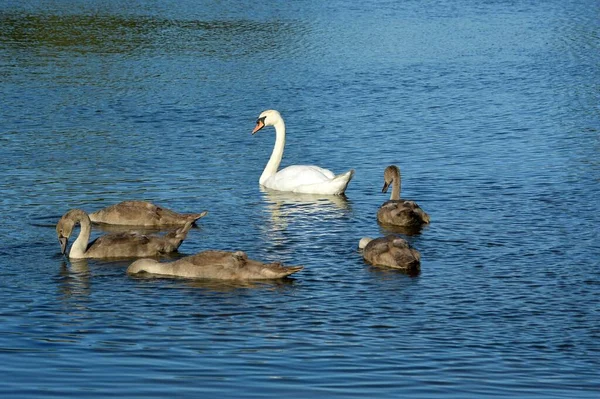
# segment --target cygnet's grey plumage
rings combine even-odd
[[[112,205],[89,214],[90,220],[95,223],[99,223],[115,225],[140,226],[150,227],[169,226],[182,226],[190,221],[193,223],[207,214],[207,211],[191,214],[181,214],[166,208],[161,207],[146,201],[139,201],[125,201]]]
[[[189,221],[183,226],[162,236],[146,235],[131,233],[108,234],[100,237],[90,243],[91,223],[89,216],[83,211],[76,208],[67,212],[59,221],[56,227],[57,236],[61,245],[61,253],[66,254],[69,239],[75,226],[80,224],[80,232],[69,251],[68,258],[111,258],[134,257],[152,257],[176,251],[186,237],[194,221]]]
[[[141,259],[134,262],[127,269],[127,274],[135,274],[144,272],[163,276],[202,279],[241,280],[253,280],[276,279],[285,277],[302,270],[303,266],[294,266],[286,267],[278,263],[263,263],[259,261],[249,259],[244,251],[233,252],[213,250],[207,250],[192,256],[188,256],[175,261],[162,263],[152,259]]]
[[[420,269],[420,253],[415,249],[405,240],[399,237],[392,235],[388,236],[372,239],[366,237],[360,240],[359,247],[362,250],[365,261],[374,266],[383,266],[405,270],[408,272],[417,273]]]
[[[381,224],[386,225],[405,227],[419,227],[430,222],[430,218],[428,214],[423,211],[415,201],[403,200],[400,198],[401,186],[401,176],[399,168],[394,165],[389,165],[384,172],[384,184],[382,192],[387,192],[389,186],[392,185],[392,191],[390,200],[385,202],[379,209],[377,213],[377,219]]]

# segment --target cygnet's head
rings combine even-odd
[[[364,237],[360,239],[358,246],[359,249],[361,250],[365,248],[369,242],[371,242],[373,239],[369,237]]]
[[[267,110],[262,112],[259,116],[257,120],[256,125],[252,132],[254,134],[266,126],[272,126],[283,120],[279,112],[275,110]]]
[[[400,174],[399,168],[398,167],[394,165],[390,165],[385,169],[384,174],[384,185],[382,189],[383,193],[387,192],[389,186],[394,180],[399,178]]]
[[[126,272],[129,274],[136,274],[141,272],[154,273],[160,274],[161,263],[155,260],[147,258],[142,258],[144,259],[139,259],[135,261],[127,268]]]
[[[65,254],[67,249],[68,241],[72,233],[77,221],[77,213],[82,211],[76,210],[70,210],[60,219],[56,226],[56,232],[61,248],[61,253]]]

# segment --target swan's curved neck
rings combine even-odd
[[[392,185],[392,190],[390,198],[390,200],[400,200],[401,188],[401,176],[399,171],[397,175],[393,180]]]
[[[285,124],[283,120],[279,120],[274,126],[276,132],[276,136],[274,148],[270,158],[258,182],[262,185],[272,176],[276,174],[280,165],[282,159],[285,143],[285,132],[286,134]]]
[[[74,216],[74,220],[80,224],[80,232],[77,238],[72,245],[69,253],[69,257],[78,258],[83,258],[87,249],[91,232],[91,222],[89,217],[86,213],[82,212],[78,212],[72,216]]]

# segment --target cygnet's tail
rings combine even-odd
[[[416,212],[420,217],[424,224],[429,224],[430,222],[430,216],[420,208]]]
[[[262,277],[268,279],[274,279],[286,277],[299,271],[303,269],[303,266],[284,266],[279,263],[272,263],[265,266],[262,270]]]
[[[177,249],[185,239],[194,222],[193,220],[188,220],[185,225],[181,227],[166,234],[164,237],[166,243],[173,247],[172,251]],[[166,251],[169,252],[171,251]]]
[[[204,212],[193,214],[187,214],[185,215],[187,220],[190,221],[192,221],[192,223],[196,223],[198,219],[199,219],[207,215],[208,212],[206,211],[202,211]]]

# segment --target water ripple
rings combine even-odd
[[[0,394],[9,397],[69,396],[186,397],[209,395],[224,397],[367,397],[595,397],[598,385],[599,315],[595,301],[600,287],[597,198],[600,193],[598,159],[598,6],[595,1],[534,3],[401,2],[261,4],[225,1],[212,3],[183,0],[178,2],[10,2],[0,5],[0,79],[4,101],[0,141],[0,203],[4,209],[0,235],[0,283],[4,307],[0,311]],[[238,283],[131,277],[124,273],[131,260],[68,261],[61,255],[54,228],[61,215],[74,206],[90,211],[127,199],[145,199],[182,212],[208,211],[173,259],[207,249],[245,250],[251,258],[305,267],[292,278],[276,281]],[[406,237],[422,254],[422,272],[417,276],[366,265],[356,247],[360,238],[391,233],[376,222],[376,210],[388,198],[381,191],[384,167],[395,163],[403,170],[402,195],[419,203],[433,219],[420,233]],[[266,108],[278,108],[286,119],[288,134],[282,166],[314,163],[338,172],[357,169],[345,197],[309,196],[261,190],[257,182],[273,148],[273,129],[250,135],[256,116]],[[94,229],[93,236],[110,232]]]

